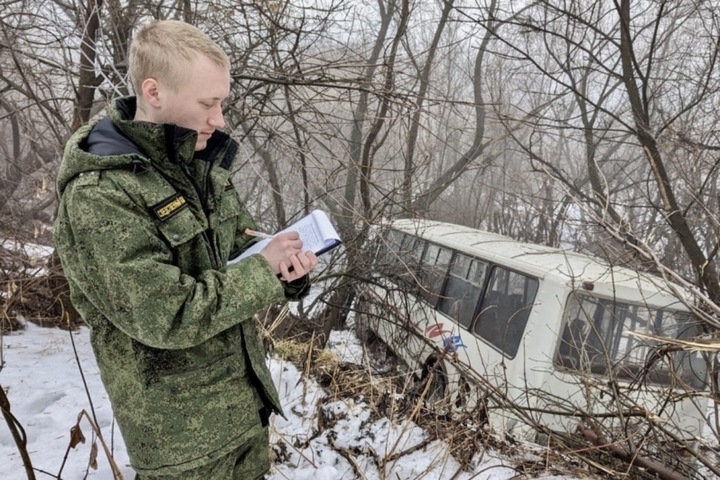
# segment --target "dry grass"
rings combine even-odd
[[[337,421],[323,405],[343,399],[350,399],[367,404],[372,413],[368,421],[372,422],[380,418],[387,418],[396,424],[408,419],[426,431],[427,439],[411,449],[391,448],[387,453],[369,452],[380,470],[400,458],[426,446],[436,440],[443,440],[448,446],[448,452],[461,465],[461,471],[472,471],[485,452],[500,453],[511,459],[512,468],[517,470],[518,478],[531,478],[543,475],[567,475],[579,478],[596,479],[613,477],[634,480],[654,478],[640,469],[629,469],[628,465],[597,449],[576,435],[568,434],[564,441],[554,442],[544,446],[519,441],[511,437],[500,435],[489,427],[486,421],[488,413],[482,405],[463,413],[446,413],[451,409],[429,406],[425,399],[424,383],[412,378],[398,362],[392,369],[383,364],[381,376],[377,374],[378,364],[387,362],[387,358],[379,358],[369,355],[367,365],[345,363],[333,353],[321,349],[313,342],[286,339],[274,342],[275,353],[285,360],[293,362],[309,377],[314,377],[328,394],[317,406],[319,430],[314,436],[325,430],[331,430]],[[338,452],[350,460],[362,452]],[[378,347],[371,344],[376,353]],[[436,459],[442,463],[448,459]]]

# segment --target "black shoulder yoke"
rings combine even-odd
[[[112,121],[109,117],[104,117],[93,129],[87,139],[87,151],[95,155],[102,156],[110,156],[128,154],[137,154],[144,157],[145,156],[138,146],[123,134]]]

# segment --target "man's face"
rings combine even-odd
[[[197,131],[198,135],[195,151],[203,150],[207,146],[207,142],[216,128],[221,128],[225,125],[222,113],[222,102],[229,96],[230,86],[230,75],[228,70],[215,64],[212,60],[202,55],[198,54],[195,59],[182,66],[183,72],[178,86],[175,90],[159,85],[158,89],[159,107],[156,111],[157,115],[155,121],[159,123],[173,123],[179,126]]]

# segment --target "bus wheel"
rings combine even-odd
[[[446,400],[448,393],[448,380],[444,365],[441,359],[434,357],[430,357],[425,363],[422,371],[421,380],[421,393],[424,393],[424,399],[426,403],[435,406],[440,406],[441,403]]]

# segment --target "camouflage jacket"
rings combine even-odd
[[[91,343],[133,467],[142,473],[171,474],[203,465],[229,452],[262,428],[259,409],[282,410],[265,361],[265,354],[252,315],[275,302],[300,298],[309,289],[305,278],[287,285],[279,280],[263,257],[255,254],[228,267],[225,263],[257,240],[244,234],[245,227],[256,228],[228,177],[239,145],[227,135],[217,130],[204,150],[194,153],[197,132],[173,126],[134,121],[135,98],[116,100],[108,118],[81,128],[67,143],[58,178],[59,210],[54,229],[55,242],[70,287],[71,301],[91,329]]]

